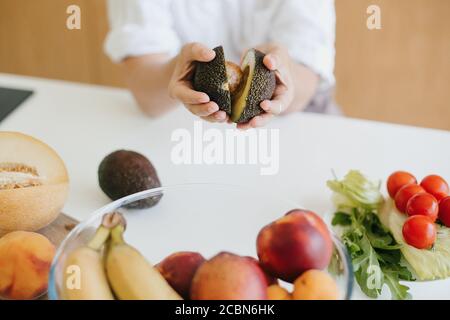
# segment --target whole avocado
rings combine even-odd
[[[146,190],[159,187],[161,186],[156,170],[150,161],[143,155],[133,151],[123,150],[118,150],[106,156],[99,165],[98,172],[98,178],[100,187],[107,196],[112,200],[116,200],[135,193]],[[152,207],[158,203],[162,195],[147,198],[134,202],[126,207],[143,209]]]

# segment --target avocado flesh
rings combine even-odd
[[[242,115],[247,104],[246,102],[246,98],[248,95],[251,85],[251,79],[253,78],[254,70],[250,66],[246,66],[243,73],[243,77],[239,86],[235,93],[232,97],[232,106],[231,121],[239,123]],[[245,121],[240,121],[243,122]]]
[[[398,243],[402,245],[401,251],[404,257],[413,270],[418,280],[431,280],[442,279],[450,277],[450,228],[437,225],[437,236],[436,241],[432,250],[418,249],[407,244],[404,240],[402,230],[404,223],[408,217],[397,210],[392,200],[386,201],[386,203],[380,214],[380,219],[385,226],[389,229]]]
[[[276,84],[275,73],[267,68],[264,64],[263,61],[265,55],[261,52],[252,48],[247,53],[240,68],[245,72],[241,83],[246,83],[232,96],[232,104],[231,121],[238,123],[244,123],[249,121],[254,117],[265,112],[260,106],[260,103],[265,100],[271,99],[275,89]]]
[[[210,100],[216,102],[220,110],[225,111],[229,116],[231,113],[231,97],[228,82],[225,57],[223,47],[220,46],[214,49],[216,56],[211,62],[197,62],[193,80],[193,84],[194,90],[205,93],[209,96]]]

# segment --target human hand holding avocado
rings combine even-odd
[[[252,49],[248,50],[242,60],[241,67],[225,59],[225,53],[221,46],[212,50],[199,43],[191,43],[183,47],[178,55],[168,88],[170,97],[184,104],[189,111],[205,120],[212,122],[223,122],[227,120],[240,124],[245,124],[259,115],[263,118],[264,111],[259,104],[264,100],[269,99],[273,96],[276,84],[275,72],[264,65],[264,54],[258,50]]]
[[[255,49],[245,50],[240,67],[231,62],[225,60],[224,52],[222,47],[215,48],[216,55],[214,59],[210,61],[196,63],[193,79],[193,86],[195,90],[206,93],[212,101],[216,102],[220,110],[224,111],[229,117],[230,122],[237,122],[237,128],[244,130],[264,126],[275,115],[302,110],[309,101],[315,92],[318,84],[318,77],[311,70],[296,62],[291,58],[287,49],[280,45],[271,43],[259,46]]]
[[[244,130],[264,126],[275,115],[301,110],[307,105],[316,90],[319,78],[313,71],[291,59],[287,49],[279,45],[273,44],[262,45],[256,49],[246,50],[240,66],[225,60],[224,48],[218,47],[212,50],[199,43],[189,43],[184,45],[177,56],[171,59],[165,54],[155,54],[125,59],[124,64],[128,78],[128,84],[141,108],[150,116],[156,116],[170,110],[181,102],[189,111],[207,121],[214,122],[236,122],[238,129]]]
[[[240,67],[231,62],[226,61],[222,46],[215,48],[216,55],[214,59],[210,61],[196,63],[193,79],[193,87],[198,91],[206,93],[212,101],[216,102],[220,110],[225,112],[229,117],[229,122],[237,122],[237,128],[244,130],[263,126],[267,124],[273,116],[291,112],[303,110],[316,91],[320,78],[308,68],[298,63],[291,58],[287,49],[283,46],[273,43],[269,43],[244,52]]]
[[[236,125],[240,129],[246,129],[260,127],[266,125],[275,115],[279,115],[286,111],[293,102],[295,89],[292,85],[291,64],[292,62],[288,52],[284,47],[272,44],[265,44],[256,48],[265,54],[263,61],[264,65],[270,70],[274,71],[276,76],[276,86],[272,98],[261,102],[260,106],[265,112],[253,118],[248,122]]]
[[[263,61],[264,65],[270,70],[274,71],[276,76],[276,86],[272,98],[262,101],[260,106],[265,112],[253,118],[249,121],[245,123],[238,124],[237,127],[243,130],[264,126],[275,116],[303,110],[309,102],[317,89],[319,78],[316,74],[306,67],[298,63],[292,59],[287,48],[281,45],[273,43],[268,43],[255,48],[265,54]]]
[[[199,43],[188,43],[183,46],[175,57],[171,57],[168,53],[149,54],[136,56],[130,56],[124,59],[121,63],[125,76],[126,82],[141,110],[147,115],[151,117],[157,117],[179,106],[180,102],[184,104],[189,111],[208,121],[227,121],[226,112],[220,111],[216,103],[210,100],[207,94],[193,90],[191,82],[196,62],[205,62],[213,60],[215,56],[215,52]]]
[[[189,111],[205,120],[212,122],[224,122],[227,118],[227,114],[223,111],[219,110],[217,103],[211,100],[209,96],[205,93],[193,90],[192,84],[191,80],[195,71],[195,62],[202,62],[206,63],[212,61],[215,57],[214,51],[199,43],[189,43],[182,48],[176,60],[175,66],[168,86],[168,90],[170,97],[182,103]]]

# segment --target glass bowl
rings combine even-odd
[[[302,207],[294,203],[277,197],[270,193],[256,192],[251,188],[239,186],[210,184],[186,184],[152,189],[128,196],[113,202],[94,212],[89,219],[77,225],[60,245],[52,264],[49,283],[49,298],[53,300],[59,299],[63,280],[63,268],[68,254],[75,249],[86,244],[100,224],[103,214],[115,211],[121,212],[127,220],[126,241],[137,249],[152,263],[157,263],[170,254],[179,251],[197,251],[207,258],[223,251],[227,251],[244,256],[256,256],[256,237],[262,227],[279,218],[292,209]],[[328,270],[339,286],[341,299],[350,299],[353,286],[353,275],[351,263],[345,246],[333,235],[334,250],[332,262]],[[134,209],[130,207],[145,199],[161,197],[161,201],[156,206],[146,209]]]

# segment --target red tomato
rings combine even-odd
[[[402,230],[403,236],[407,244],[419,249],[427,249],[431,248],[434,243],[436,239],[436,226],[428,217],[419,215],[415,215],[408,218],[405,222]]]
[[[404,186],[397,192],[397,193],[395,197],[395,204],[397,208],[400,212],[405,213],[407,204],[410,198],[415,195],[421,193],[425,193],[425,191],[422,187],[417,184],[412,184]]]
[[[449,195],[449,187],[446,181],[441,177],[437,175],[430,175],[426,177],[425,177],[420,184],[426,191],[434,196],[438,201],[444,198]]]
[[[445,226],[450,228],[450,196],[448,196],[440,201],[439,204],[439,219]]]
[[[406,212],[409,216],[420,215],[426,216],[430,218],[433,222],[437,219],[439,211],[439,204],[435,197],[428,193],[420,193],[411,197],[407,204]]]
[[[388,192],[391,198],[394,198],[399,189],[406,185],[411,184],[417,184],[417,181],[415,177],[411,174],[407,172],[401,171],[396,171],[390,175],[387,181],[387,186]]]

